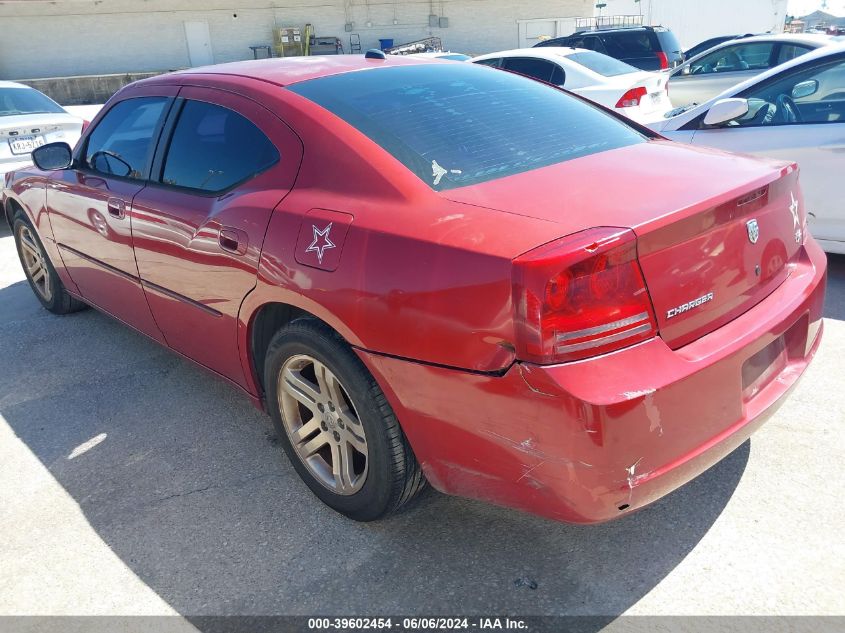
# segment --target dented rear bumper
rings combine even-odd
[[[812,359],[821,339],[826,260],[817,244],[809,238],[788,279],[763,301],[725,326],[675,351],[658,338],[597,358],[554,366],[515,363],[502,377],[419,364],[359,350],[359,354],[384,389],[431,484],[443,492],[480,499],[564,521],[582,523],[607,521],[652,502],[697,476],[739,446],[772,415]]]

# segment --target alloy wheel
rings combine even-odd
[[[331,370],[321,362],[308,355],[297,355],[288,359],[282,366],[278,379],[278,397],[285,429],[295,452],[314,478],[331,491],[340,495],[351,495],[359,491],[366,480],[368,468],[368,450],[365,432],[348,392]]]
[[[28,226],[22,225],[19,230],[19,242],[21,250],[23,265],[36,291],[44,301],[50,301],[52,297],[52,289],[50,281],[50,274],[46,258],[41,247]]]

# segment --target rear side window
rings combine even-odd
[[[204,102],[189,100],[183,106],[172,137],[163,168],[162,180],[165,184],[213,193],[221,192],[249,179],[277,162],[280,157],[276,148],[256,126],[241,115],[224,107]]]
[[[514,72],[548,82],[550,81],[556,65],[546,60],[533,58],[504,58],[504,68],[510,71]]]
[[[811,48],[795,44],[782,44],[779,49],[777,60],[775,65],[779,65],[800,56],[810,52]]]
[[[168,102],[167,97],[140,97],[119,102],[108,111],[89,135],[86,146],[84,162],[87,167],[101,174],[134,179],[145,178],[147,166],[153,146],[153,138],[157,136],[158,128]]]
[[[646,137],[616,118],[560,90],[508,72],[492,72],[472,64],[443,66],[432,64],[376,69],[319,78],[292,85],[288,89],[307,98],[330,111],[369,137],[435,190],[446,190],[496,179],[604,151],[644,142]]]
[[[594,52],[583,52],[571,54],[567,56],[568,59],[577,63],[598,74],[608,77],[621,75],[630,73],[641,72],[636,68],[609,56]]]

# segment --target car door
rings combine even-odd
[[[183,87],[172,110],[153,164],[151,183],[135,197],[133,205],[133,240],[139,273],[155,319],[171,347],[239,384],[246,385],[237,345],[238,315],[243,298],[254,288],[264,235],[274,209],[292,188],[301,161],[302,147],[300,140],[278,117],[250,98],[211,88]]]
[[[814,236],[823,240],[838,243],[840,249],[845,248],[845,206],[838,191],[845,164],[845,53],[804,64],[745,91],[738,96],[750,100],[754,112],[762,113],[732,122],[719,128],[695,130],[693,144],[795,161],[800,165],[802,186],[809,215],[809,227]],[[787,120],[778,109],[784,107],[782,94],[791,98],[800,114],[795,120]],[[771,108],[771,120],[765,116]]]
[[[86,300],[157,340],[163,340],[151,314],[140,283],[132,245],[132,204],[136,195],[146,186],[150,165],[163,122],[176,92],[165,86],[147,91],[136,91],[130,96],[114,103],[96,121],[90,132],[76,149],[72,168],[52,173],[47,186],[47,203],[51,225],[67,272]]]
[[[670,98],[674,106],[679,107],[694,103],[702,103],[737,84],[770,68],[776,59],[775,54],[776,44],[772,42],[748,42],[727,45],[705,55],[682,65],[673,73],[669,81],[669,90]]]

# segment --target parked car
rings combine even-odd
[[[0,80],[0,176],[9,171],[31,164],[30,153],[35,148],[51,142],[62,141],[74,146],[80,136],[84,122],[81,118],[70,115],[60,106],[44,94],[26,85]]]
[[[111,98],[73,151],[67,143],[50,143],[32,152],[37,167],[7,174],[3,202],[30,286],[45,308],[60,315],[91,304],[231,381],[269,414],[296,472],[325,504],[356,520],[373,520],[401,508],[428,482],[443,492],[474,497],[567,521],[590,523],[621,517],[677,488],[735,449],[774,412],[813,357],[821,339],[826,257],[804,228],[804,203],[795,165],[685,147],[630,124],[562,90],[518,75],[461,63],[387,57],[378,51],[364,55],[241,62],[153,77],[128,86]]]
[[[705,103],[651,126],[665,136],[686,143],[795,161],[800,165],[812,233],[827,252],[845,253],[845,210],[840,193],[842,176],[845,170],[845,43],[818,49],[740,84]]]
[[[471,56],[464,54],[445,51],[443,52],[410,53],[407,57],[427,59],[440,59],[454,61],[470,61]]]
[[[569,90],[638,121],[650,121],[660,118],[673,107],[668,97],[666,77],[661,74],[643,71],[606,55],[583,49],[571,48],[547,47],[510,50],[474,57],[473,62],[525,75]]]
[[[704,52],[709,50],[719,44],[729,41],[747,37],[751,37],[755,34],[748,34],[740,35],[736,34],[732,35],[726,35],[709,38],[687,50],[684,54],[685,59],[689,60]]]
[[[756,36],[728,41],[685,62],[670,74],[669,83],[670,99],[675,106],[684,106],[693,103],[702,103],[745,80],[834,41],[831,37],[823,35],[791,34],[777,34]]]
[[[583,30],[568,36],[549,39],[540,42],[533,47],[572,47],[592,50],[613,57],[642,70],[653,71],[673,68],[683,62],[684,58],[679,42],[673,33],[668,28],[644,26],[609,29]]]

